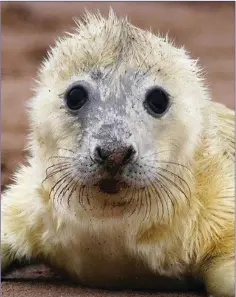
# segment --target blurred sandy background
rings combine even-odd
[[[1,165],[2,173],[2,189],[9,183],[11,174],[24,159],[23,149],[26,143],[27,121],[25,110],[25,103],[32,95],[33,80],[40,62],[48,49],[49,45],[53,45],[54,39],[65,31],[69,31],[74,24],[71,17],[81,16],[85,8],[94,11],[99,8],[102,13],[106,14],[110,5],[114,8],[118,15],[127,15],[133,24],[145,29],[152,28],[153,32],[169,33],[170,37],[175,39],[177,45],[184,44],[194,58],[200,58],[201,62],[207,73],[206,80],[211,89],[214,100],[225,103],[229,107],[234,108],[234,2],[138,2],[134,3],[130,2],[99,2],[70,2],[51,2],[47,3],[43,2],[6,2],[1,4],[2,16],[2,134],[2,160]]]

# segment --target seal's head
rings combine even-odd
[[[56,205],[68,203],[68,210],[72,209],[76,212],[84,210],[87,214],[91,209],[94,215],[105,211],[106,206],[122,209],[119,215],[129,212],[149,213],[154,210],[158,219],[172,216],[176,207],[185,205],[189,200],[189,172],[187,168],[191,163],[195,149],[200,138],[202,122],[202,109],[206,106],[208,99],[196,61],[189,58],[184,50],[174,47],[166,38],[158,37],[149,32],[141,30],[133,26],[126,20],[116,18],[111,11],[107,20],[99,16],[87,15],[85,23],[78,23],[77,31],[58,41],[43,64],[39,77],[39,86],[31,103],[32,140],[31,145],[34,156],[43,160],[43,169],[46,174],[46,186],[50,192],[50,196]]]

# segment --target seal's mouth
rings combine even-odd
[[[99,181],[98,186],[101,192],[108,194],[116,194],[120,192],[121,190],[127,186],[123,181],[113,178],[104,178]]]

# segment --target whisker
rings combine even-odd
[[[131,198],[129,200],[129,204],[131,200],[132,202],[133,197],[133,194],[136,190],[134,186],[131,192]],[[133,206],[133,211],[129,214],[128,218],[130,218],[135,212],[136,208],[134,207]],[[133,204],[134,203],[130,204],[133,205]]]
[[[144,216],[140,224],[140,227],[142,224],[150,214],[151,212],[151,197],[149,191],[149,189],[145,187],[145,183],[144,185],[142,181],[142,189],[141,189],[137,192],[140,194],[141,198],[142,199],[138,198],[140,200],[138,214],[139,214],[143,205],[145,205],[145,211]],[[143,198],[145,198],[145,204],[143,204]],[[143,193],[144,191],[144,195],[143,197]]]
[[[187,170],[193,175],[192,171],[191,170],[191,169],[184,165],[183,164],[169,161],[164,161],[155,159],[153,160],[149,160],[147,161],[157,162],[159,164],[163,164],[161,163],[168,164],[179,166],[186,169]],[[149,165],[147,165],[147,166],[151,166]],[[145,165],[146,167],[146,163]]]
[[[87,190],[86,184],[85,186],[83,183],[85,179],[85,177],[84,177],[81,183],[79,191],[79,203],[84,210],[86,211],[86,207],[84,205],[84,199],[83,199],[85,195],[84,194],[85,190],[86,192]]]
[[[134,78],[135,78],[136,81],[137,75],[139,72],[140,71],[142,71],[141,67],[142,69],[142,67],[145,63],[147,59],[153,51],[152,49],[144,58],[142,62],[138,67],[138,71],[136,73]],[[143,74],[142,77],[144,76]]]
[[[162,151],[158,151],[160,152],[149,154],[151,155],[146,155],[140,158],[141,159],[146,159],[152,156],[154,156],[158,155],[162,153],[164,153],[173,152],[171,151],[175,152],[175,150],[164,150]]]
[[[76,158],[75,157],[63,156],[53,156],[49,158],[48,161],[50,161],[52,159],[64,159],[75,160]]]
[[[159,62],[156,62],[154,65],[150,66],[148,70],[145,71],[147,72],[144,72],[141,78],[140,78],[136,81],[137,83],[143,78],[146,76],[147,76],[147,74],[151,72],[152,69],[155,69],[153,68],[159,64]]]
[[[51,173],[47,174],[45,178],[43,180],[41,184],[43,187],[43,185],[47,180],[48,179],[61,172],[66,171],[70,168],[70,166],[68,167],[64,167],[62,170],[61,168],[53,170]]]
[[[181,187],[174,182],[172,180],[165,176],[160,173],[158,173],[158,176],[162,177],[164,180],[169,182],[170,183],[183,194],[189,204],[189,198]]]
[[[70,207],[70,203],[71,197],[74,192],[74,190],[75,192],[78,186],[79,182],[80,181],[76,181],[74,184],[74,186],[72,187],[68,197],[67,200],[68,207]]]
[[[70,168],[70,166],[66,166],[62,168],[57,168],[52,171],[51,173],[47,174],[45,178],[42,183],[42,185],[45,181],[58,173],[63,172],[61,171],[65,171]]]
[[[74,182],[75,182],[73,177],[71,177],[68,182],[66,186],[63,188],[62,189],[59,194],[58,196],[58,200],[60,197],[60,205],[62,202],[62,200],[67,191],[69,190],[72,184],[74,184]]]
[[[65,176],[64,174],[62,178],[58,180],[52,188],[49,195],[50,197],[52,192],[53,194],[54,190],[55,189],[56,189],[54,194],[53,197],[54,197],[53,199],[54,201],[56,197],[58,202],[59,197],[57,195],[58,191],[62,188],[60,187],[64,187],[64,184],[67,183],[67,177],[71,175],[71,172],[69,172],[65,174]]]
[[[174,176],[180,180],[186,185],[188,189],[189,195],[191,198],[191,190],[188,184],[183,178],[176,174],[166,169],[159,167],[157,168],[168,173]]]
[[[151,200],[150,196],[151,198],[149,191],[148,192],[145,188],[144,192],[145,202],[145,211],[144,215],[143,220],[142,220],[140,225],[145,221],[148,216],[148,212],[151,211]],[[150,211],[149,209],[150,206]]]
[[[172,208],[174,212],[174,216],[175,214],[175,206],[174,202],[171,197],[172,195],[173,199],[175,199],[174,195],[170,189],[164,184],[164,180],[161,179],[161,176],[158,180],[158,181],[161,185],[161,189],[162,187],[168,197],[170,202],[171,202]],[[171,196],[169,195],[170,193],[171,195]]]
[[[185,181],[187,180],[185,180],[177,174],[172,172],[173,171],[169,171],[169,170],[158,166],[158,167],[147,165],[146,165],[147,167],[155,169],[158,169],[165,172],[170,174],[171,175],[172,175],[181,181],[186,185],[188,189],[189,195],[191,198],[191,190],[187,182]]]
[[[65,168],[62,166],[66,166],[71,164],[68,162],[62,162],[60,163],[54,164],[48,167],[47,166],[46,173],[47,175],[51,173],[47,172],[51,170],[49,169],[55,168],[53,170],[60,168],[64,169],[62,168]]]
[[[127,209],[126,208],[131,206],[131,203],[130,203],[132,199],[132,193],[131,196],[127,201],[127,198],[125,198],[129,196],[129,192],[131,192],[131,194],[134,189],[132,186],[128,186],[125,192],[122,196],[121,201],[125,199],[126,202],[122,209],[122,213],[125,213],[123,212]],[[131,185],[132,183],[134,181],[131,181]]]
[[[87,187],[86,190],[86,194],[89,198],[87,199],[90,199],[91,198],[93,202],[95,198],[93,197],[92,193],[92,189],[89,187]],[[90,209],[91,213],[93,210],[93,204],[89,202]]]
[[[62,150],[70,152],[75,154],[76,152],[74,150],[66,148],[58,147],[59,150]]]
[[[156,197],[155,194],[157,195],[159,199],[158,201],[160,202],[161,206],[161,216],[159,215],[162,221],[164,214],[164,210],[163,199],[162,199],[158,190],[155,186],[153,180],[152,182],[150,178],[148,178],[152,187],[155,190],[153,191],[152,189],[152,191],[154,195],[154,197]],[[156,203],[158,203],[157,201],[157,197],[156,199]],[[159,211],[159,207],[157,205],[157,207]]]
[[[171,193],[173,198],[174,198],[174,195],[173,194],[167,186],[165,186],[164,182],[165,181],[161,179],[161,178],[160,176],[157,180],[160,185],[159,191],[160,190],[164,190],[164,191],[168,197],[170,202],[171,202],[172,208],[174,211],[175,213],[175,210],[174,203],[169,194],[170,192]],[[168,218],[170,218],[170,211],[168,205],[168,204],[165,199],[166,195],[162,193],[166,206],[168,214]],[[167,192],[169,191],[169,193]],[[155,188],[155,185],[154,186]]]
[[[54,185],[51,189],[49,196],[51,196],[51,194],[57,186],[67,178],[71,173],[72,172],[67,173],[69,172],[66,173],[63,175],[62,176]]]

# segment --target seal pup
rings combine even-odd
[[[118,19],[111,10],[107,19],[98,14],[87,14],[84,22],[77,22],[76,31],[58,40],[40,69],[34,96],[30,102],[29,110],[30,128],[27,165],[22,165],[15,175],[15,183],[9,186],[2,198],[1,259],[2,273],[16,260],[36,258],[63,272],[76,282],[89,286],[100,287],[139,287],[144,288],[152,286],[160,276],[171,278],[181,278],[189,275],[204,282],[208,293],[220,297],[232,297],[234,293],[234,112],[223,105],[211,101],[209,92],[204,83],[202,72],[196,61],[190,58],[184,48],[177,48],[168,39],[134,27],[125,19]]]

